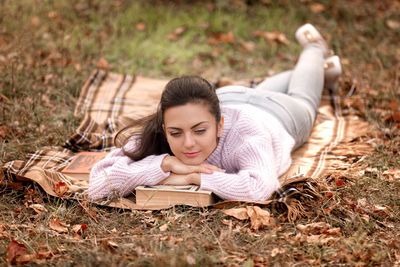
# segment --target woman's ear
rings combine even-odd
[[[222,115],[221,118],[217,126],[218,126],[217,133],[217,137],[220,138],[222,136],[224,124],[224,118]]]

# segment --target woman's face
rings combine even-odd
[[[189,103],[184,105],[172,107],[168,109],[164,112],[164,130],[171,150],[176,157],[184,163],[190,165],[198,165],[204,162],[217,146],[217,137],[221,136],[223,128],[223,117],[217,125],[214,115],[210,113],[208,106],[202,103]]]

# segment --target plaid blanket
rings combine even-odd
[[[155,110],[163,88],[168,81],[137,76],[126,75],[96,70],[92,74],[83,87],[75,109],[75,116],[84,116],[78,128],[65,143],[64,147],[45,147],[29,155],[26,160],[16,160],[5,164],[1,166],[3,174],[0,178],[1,184],[14,186],[23,181],[36,181],[49,195],[67,198],[84,199],[89,200],[85,192],[88,187],[88,181],[77,180],[67,177],[60,172],[71,160],[77,151],[108,151],[113,149],[113,134],[136,118],[142,117],[151,113]],[[299,210],[293,207],[293,198],[302,199],[305,195],[313,198],[319,195],[312,185],[321,182],[330,172],[334,171],[344,164],[341,160],[341,154],[347,151],[340,152],[343,147],[352,148],[352,140],[365,134],[368,130],[368,124],[354,116],[346,116],[342,113],[341,98],[324,95],[312,133],[307,142],[292,154],[293,164],[287,173],[280,178],[282,188],[270,199],[256,204],[269,205],[277,202],[285,204],[289,211],[289,216],[295,217]],[[130,209],[143,209],[136,205],[134,195],[124,198],[111,198],[97,204]],[[237,203],[230,201],[223,201],[213,206],[220,207]],[[243,85],[252,86],[256,83],[254,80],[239,82]],[[167,206],[157,206],[145,209],[169,208]],[[363,146],[362,154],[368,152],[368,146]],[[216,81],[216,85],[223,85]]]

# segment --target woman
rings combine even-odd
[[[91,172],[89,191],[89,198],[96,199],[113,196],[115,192],[122,196],[130,194],[136,186],[143,185],[169,184],[176,185],[198,184],[204,189],[210,190],[223,199],[264,201],[279,187],[278,177],[287,171],[291,163],[290,152],[305,142],[310,134],[316,115],[325,81],[325,86],[335,90],[341,70],[338,56],[328,58],[330,52],[324,40],[312,25],[307,24],[296,30],[296,38],[304,48],[294,69],[269,78],[253,89],[240,86],[228,86],[215,90],[211,84],[204,79],[196,76],[187,76],[173,79],[168,83],[163,91],[158,111],[143,121],[144,125],[142,131],[129,139],[124,146],[113,151],[104,159],[95,165]],[[324,71],[324,65],[331,65],[328,70]]]

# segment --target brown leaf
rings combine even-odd
[[[169,57],[169,58],[164,59],[162,62],[163,65],[167,65],[175,63],[177,60],[177,59],[173,57]]]
[[[13,263],[15,260],[17,256],[21,256],[26,254],[26,250],[27,250],[25,245],[14,240],[12,240],[7,246],[7,250],[6,259],[9,263]]]
[[[53,19],[55,19],[59,17],[59,14],[57,12],[53,11],[49,11],[47,14],[48,18]]]
[[[136,30],[141,31],[145,31],[147,27],[146,23],[142,22],[140,22],[135,25]]]
[[[208,35],[212,38],[207,39],[207,43],[211,45],[223,44],[230,43],[232,44],[235,43],[234,33],[231,29],[228,33],[216,32],[218,33],[208,33]]]
[[[250,218],[251,222],[251,229],[253,230],[257,230],[265,226],[270,226],[275,224],[275,220],[274,219],[267,210],[264,210],[257,206],[247,206],[247,213]]]
[[[400,122],[400,111],[398,111],[394,112],[394,113],[383,118],[384,121],[387,122]]]
[[[72,226],[72,231],[76,233],[82,229],[81,224],[76,224]]]
[[[315,234],[320,234],[324,232],[330,228],[330,225],[324,222],[315,222],[317,223],[312,223],[305,225],[299,224],[295,227],[299,230],[304,234],[308,234],[312,233]]]
[[[395,20],[388,19],[387,21],[386,19],[386,24],[390,29],[395,30],[399,30],[400,28],[400,22]]]
[[[28,207],[32,208],[35,212],[39,214],[43,212],[47,212],[48,211],[43,205],[39,204],[32,204]]]
[[[256,44],[254,42],[250,41],[248,41],[240,40],[239,43],[240,45],[238,46],[238,50],[242,52],[242,53],[253,52],[256,48]]]
[[[182,35],[188,28],[187,26],[183,25],[184,26],[180,26],[176,28],[173,32],[167,35],[167,39],[171,41],[175,41],[179,40],[182,36]]]
[[[97,67],[101,69],[105,69],[104,70],[108,69],[109,65],[106,59],[102,58],[101,57],[97,63]]]
[[[389,108],[394,111],[400,110],[399,109],[399,105],[397,100],[393,99],[389,105]]]
[[[37,27],[40,23],[40,18],[38,16],[34,16],[31,20],[31,26],[33,27]]]
[[[222,212],[230,216],[232,216],[240,220],[244,220],[249,218],[248,214],[247,213],[247,209],[245,208],[231,208],[233,209],[223,210],[222,211]]]
[[[280,254],[282,254],[286,253],[286,249],[284,248],[277,247],[275,248],[271,251],[271,257],[274,257]]]
[[[58,183],[54,185],[54,190],[57,195],[61,197],[62,196],[69,190],[69,188],[67,184],[63,182],[58,182]]]
[[[168,224],[163,224],[163,225],[159,227],[159,230],[162,232],[166,231],[167,229],[168,231]]]
[[[5,139],[7,136],[9,131],[7,127],[3,125],[4,126],[0,126],[0,139]]]
[[[24,255],[18,256],[15,260],[17,264],[21,265],[29,263],[37,258],[37,255],[35,254],[26,254]]]
[[[49,224],[50,228],[60,233],[67,233],[69,225],[62,222],[61,221],[60,219],[56,218],[57,219],[52,219]]]
[[[290,42],[283,33],[281,33],[278,31],[271,32],[261,31],[254,31],[253,34],[254,37],[263,38],[268,42],[272,42],[281,43],[285,45],[289,45],[290,43]]]
[[[325,6],[319,3],[311,3],[310,6],[310,10],[314,13],[316,14],[321,12],[325,10]]]
[[[387,169],[389,170],[385,170],[382,174],[382,176],[385,180],[390,181],[400,181],[400,169]]]

